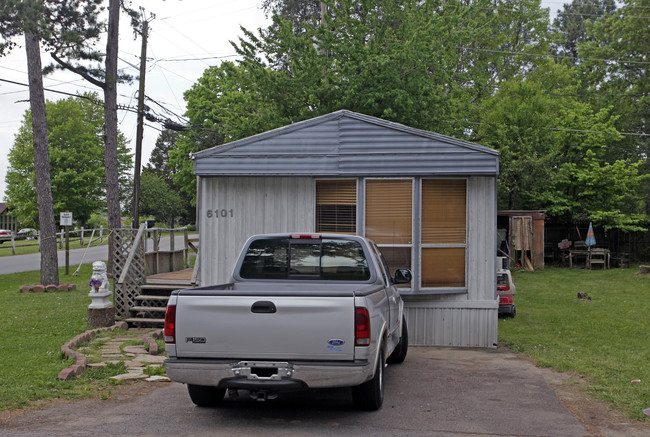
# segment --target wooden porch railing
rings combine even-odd
[[[190,239],[187,228],[168,229],[158,228],[147,228],[145,222],[137,230],[131,229],[120,229],[116,234],[115,257],[115,272],[116,276],[114,302],[116,309],[116,314],[121,318],[128,316],[130,308],[134,306],[135,297],[139,295],[141,287],[146,281],[147,276],[182,270],[190,267],[190,250],[198,253],[197,247],[193,244],[198,239]],[[192,274],[192,284],[198,283],[199,268],[197,257]],[[169,232],[169,249],[161,249],[161,241],[163,234]],[[184,233],[183,247],[176,249],[175,236],[180,232]],[[153,246],[150,252],[147,248],[150,239]]]

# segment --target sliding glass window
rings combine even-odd
[[[409,179],[367,179],[365,183],[365,235],[376,243],[380,249],[390,268],[392,273],[399,268],[411,268],[412,262],[413,228],[412,212],[413,208],[413,181]]]
[[[467,216],[466,211],[466,179],[422,179],[421,257],[421,288],[448,287],[466,287]]]

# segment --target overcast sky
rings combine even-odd
[[[228,42],[241,36],[240,25],[250,30],[267,26],[269,22],[260,8],[261,0],[133,0],[132,7],[144,6],[147,15],[156,14],[150,22],[150,33],[147,52],[146,95],[162,106],[148,103],[157,114],[174,119],[173,114],[182,115],[185,111],[183,93],[193,85],[207,67],[218,64],[222,59],[234,60],[234,50]],[[8,163],[7,157],[23,119],[29,97],[27,87],[0,81],[0,162],[0,198],[4,200],[5,180]],[[141,43],[140,39],[135,40],[126,15],[122,14],[121,20],[119,68],[135,76],[139,74],[138,69]],[[19,45],[10,55],[0,59],[0,79],[26,84],[27,78],[23,39],[18,38]],[[45,88],[74,94],[78,92],[95,91],[103,97],[102,91],[73,74],[59,71],[44,78]],[[135,148],[136,122],[134,112],[118,111],[119,128],[129,141],[131,148]],[[161,128],[159,124],[147,122],[144,133],[142,165],[147,163]],[[118,85],[118,105],[137,107],[137,81],[129,85]],[[562,8],[563,0],[545,1],[541,3],[553,11]],[[66,96],[46,90],[46,100],[58,100]],[[49,63],[49,55],[42,55],[43,65]]]

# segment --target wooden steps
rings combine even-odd
[[[164,327],[164,319],[143,318],[139,318],[128,318],[124,320],[129,324],[130,327],[153,327],[160,328]]]
[[[138,327],[155,327],[160,328],[164,327],[164,315],[169,297],[174,290],[195,287],[191,283],[192,268],[177,272],[172,272],[150,276],[146,278],[146,283],[140,286],[140,293],[135,298],[135,304],[129,310],[130,316],[125,319],[129,326]]]

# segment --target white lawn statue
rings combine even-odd
[[[91,297],[92,301],[89,308],[107,308],[112,306],[110,299],[112,293],[109,289],[110,285],[107,274],[107,269],[105,263],[102,261],[93,262],[93,274],[89,283],[91,289],[88,296]]]

